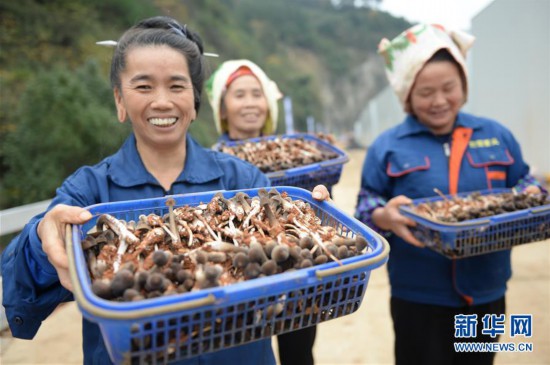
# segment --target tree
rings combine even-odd
[[[95,164],[118,148],[130,130],[118,123],[115,116],[113,99],[108,82],[99,76],[99,70],[96,63],[92,61],[79,68],[75,73],[60,67],[41,73],[28,83],[15,114],[16,118],[15,130],[7,136],[4,148],[5,160],[8,170],[5,175],[1,206],[29,203],[51,198],[62,181],[83,164]]]

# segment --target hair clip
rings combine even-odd
[[[170,29],[172,30],[178,34],[185,38],[188,38],[187,33],[186,26],[186,24],[184,29],[182,29],[171,24],[169,24]]]
[[[118,42],[116,41],[110,40],[107,40],[103,41],[99,41],[95,43],[98,45],[110,47],[116,47]]]
[[[111,40],[106,40],[104,41],[99,41],[95,43],[98,45],[109,47],[116,47],[118,42]],[[209,57],[219,57],[219,55],[215,53],[212,53],[204,52],[203,55]],[[175,28],[172,29],[176,30],[179,34],[182,31]]]

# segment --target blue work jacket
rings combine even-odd
[[[269,186],[269,180],[255,167],[232,156],[204,149],[188,136],[185,168],[169,190],[165,191],[159,183],[145,168],[136,148],[136,140],[132,133],[118,152],[92,167],[86,166],[79,169],[61,185],[48,210],[58,204],[84,207],[99,203],[159,197],[168,195],[220,190],[229,190]],[[33,218],[2,253],[3,301],[12,334],[17,338],[32,339],[43,322],[61,302],[73,300],[72,294],[60,285],[56,272],[44,253],[36,229],[45,213]],[[178,364],[194,365],[247,364],[275,364],[271,341],[267,339],[189,359]],[[111,362],[98,325],[83,319],[83,347],[85,364],[107,364]]]
[[[228,142],[235,142],[243,140],[241,139],[232,139],[227,132],[220,135],[217,141],[217,143]],[[256,138],[262,137],[264,136],[260,134],[260,136]]]
[[[413,302],[458,307],[467,304],[483,304],[500,298],[505,295],[507,281],[511,276],[510,250],[461,259],[451,260],[427,248],[418,248],[391,234],[389,238],[391,249],[388,265],[392,296]],[[362,175],[362,189],[373,192],[388,200],[401,194],[413,199],[434,196],[434,187],[449,194],[449,163],[450,137],[436,136],[412,116],[408,116],[402,123],[386,131],[378,137],[369,149],[364,163]],[[455,126],[474,129],[459,168],[458,193],[495,188],[511,188],[529,172],[529,167],[523,160],[519,145],[509,130],[495,121],[459,112]]]

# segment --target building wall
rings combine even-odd
[[[470,77],[471,84],[469,100],[466,110],[472,113],[496,119],[512,130],[522,147],[524,158],[531,166],[535,174],[542,176],[550,174],[550,0],[496,0],[473,18],[471,33],[477,37],[469,57]]]
[[[398,124],[403,121],[405,114],[402,110],[398,99],[391,87],[387,86],[371,100],[363,110],[360,115],[354,126],[354,135],[358,144],[365,147],[369,146],[379,134],[393,126]]]

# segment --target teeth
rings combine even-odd
[[[168,126],[173,124],[176,122],[177,118],[150,118],[149,121],[152,124],[156,126]]]

